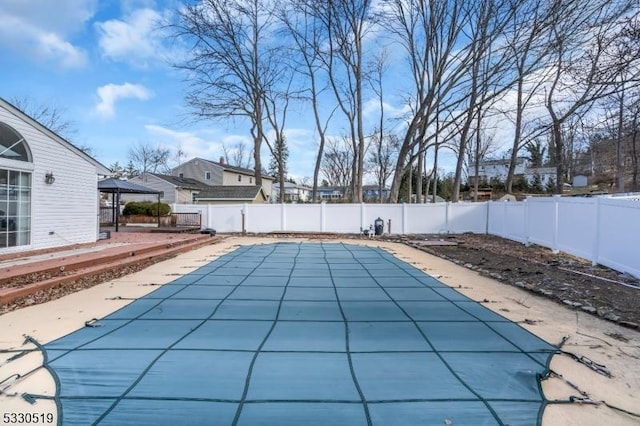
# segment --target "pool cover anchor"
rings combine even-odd
[[[575,361],[584,365],[597,373],[609,378],[612,378],[613,376],[609,369],[604,364],[600,364],[583,355],[578,355],[564,350],[560,350],[559,353],[564,354],[570,357],[575,360]]]
[[[99,322],[100,321],[96,318],[92,318],[84,323],[86,327],[95,328],[102,327],[103,324]]]
[[[600,364],[583,355],[578,355],[561,349],[571,336],[567,335],[561,338],[560,344],[556,345],[558,349],[557,353],[566,355],[570,357],[576,361],[586,366],[597,373],[609,378],[612,378],[613,376],[609,369],[604,364]]]
[[[1,381],[0,382],[0,395],[10,396],[9,397],[17,395],[17,393],[10,394],[5,391],[10,388],[13,384],[19,380],[21,376],[19,373],[14,373],[7,377]]]

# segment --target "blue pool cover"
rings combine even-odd
[[[66,425],[374,425],[538,425],[545,402],[538,382],[556,348],[382,249],[337,243],[278,243],[241,247],[151,293],[103,319],[98,327],[86,327],[44,346],[46,364],[56,379],[59,423]]]

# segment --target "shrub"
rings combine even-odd
[[[126,204],[123,211],[123,216],[137,215],[158,216],[158,202],[151,202],[147,201],[143,202],[137,202],[133,201]],[[165,203],[160,203],[160,215],[164,216],[169,214],[171,210],[169,204]]]

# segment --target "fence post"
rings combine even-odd
[[[595,217],[595,234],[593,251],[592,258],[592,265],[594,266],[598,264],[599,253],[600,237],[600,230],[601,224],[600,226],[601,208],[601,198],[596,196],[595,201],[595,210],[596,208]]]
[[[325,232],[326,226],[325,227],[326,214],[325,209],[326,203],[327,202],[323,201],[320,204],[320,230],[321,232]]]
[[[489,200],[485,202],[486,207],[485,224],[485,235],[489,235],[490,223],[490,213],[492,200]]]
[[[529,235],[530,235],[529,226],[529,203],[527,202],[530,197],[529,195],[528,197],[524,199],[524,235],[524,243],[526,247],[530,246]]]
[[[249,204],[245,202],[243,205],[242,213],[243,215],[243,227],[242,232],[244,235],[247,231],[248,233],[249,223]]]
[[[365,203],[363,202],[359,205],[361,206],[360,210],[361,214],[361,226],[360,228],[361,232],[365,230],[365,229],[369,229],[367,225],[366,224],[366,210]]]
[[[407,205],[408,204],[404,203],[402,205],[402,233],[403,235],[406,234],[407,222]]]
[[[450,207],[451,201],[450,203],[449,201],[445,203],[445,231],[448,235],[450,232]]]
[[[554,204],[553,233],[553,240],[552,253],[559,253],[558,243],[559,223],[559,209],[560,195],[553,195]]]
[[[507,236],[507,221],[508,213],[507,202],[508,201],[504,200],[502,201],[503,205],[503,212],[502,229],[502,233],[501,237],[505,238],[509,238]]]
[[[214,228],[212,221],[213,219],[213,205],[209,204],[207,206],[206,213],[207,215],[205,224],[206,223],[206,228]]]
[[[285,231],[286,229],[286,215],[285,204],[284,202],[280,204],[281,208],[281,231]]]

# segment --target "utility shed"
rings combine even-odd
[[[98,176],[111,174],[109,169],[15,107],[0,97],[0,253],[55,247],[96,241],[98,233],[98,205],[97,186]]]

